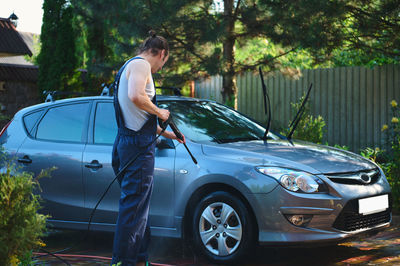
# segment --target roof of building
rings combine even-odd
[[[0,64],[5,64],[22,65],[26,65],[30,66],[34,64],[26,60],[24,56],[10,56],[8,57],[0,57]]]
[[[27,57],[24,55],[20,55],[18,56],[8,56],[0,57],[0,63],[7,64],[30,65],[34,64],[30,62],[25,59]],[[30,50],[34,52],[34,38],[39,38],[39,35],[37,34],[26,32],[18,32],[21,36]]]
[[[22,55],[26,55],[32,56],[32,51],[31,51],[21,35],[18,32],[15,27],[9,19],[0,18],[0,57],[3,56]]]
[[[30,65],[26,65],[6,64],[0,63],[0,81],[26,81],[37,82],[38,76],[38,67],[36,66]]]

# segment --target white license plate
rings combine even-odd
[[[389,206],[389,202],[388,195],[380,195],[382,196],[377,196],[363,199],[359,199],[359,213],[365,215],[380,212],[386,210]]]

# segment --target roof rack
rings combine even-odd
[[[63,91],[43,91],[43,95],[47,95],[46,96],[45,102],[51,102],[55,101],[55,97],[57,96],[64,95],[82,95],[86,96],[90,95],[89,93],[85,92]],[[113,83],[104,83],[101,85],[103,89],[102,88],[101,96],[111,96],[111,91],[113,87]],[[182,96],[181,92],[182,88],[176,87],[161,86],[157,86],[156,89],[166,90],[170,90],[173,91],[174,95],[177,96]]]
[[[112,88],[113,83],[108,84],[106,83],[102,83],[101,85],[103,89],[100,95],[103,96],[110,96],[111,86]]]
[[[43,91],[43,95],[47,95],[46,96],[45,102],[51,102],[55,101],[55,96],[62,95],[82,95],[86,96],[90,94],[86,92],[82,92],[64,91]]]
[[[176,87],[160,86],[158,86],[154,88],[158,89],[165,90],[172,90],[175,96],[182,96],[181,89],[182,91],[182,88]]]
[[[45,102],[53,102],[54,100],[53,95],[55,91],[43,91],[43,95],[47,95],[46,96]]]

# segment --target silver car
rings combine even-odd
[[[263,139],[265,131],[264,127],[238,112],[213,101],[173,96],[158,96],[158,106],[170,110],[178,127],[186,137],[187,145],[197,160],[199,165],[194,164],[183,145],[175,141],[161,137],[157,144],[153,195],[151,203],[150,218],[153,235],[192,239],[198,251],[214,261],[225,263],[239,259],[257,243],[272,245],[303,244],[337,242],[360,233],[390,226],[391,219],[391,190],[383,172],[376,164],[353,153],[329,147],[298,141],[290,141],[269,131],[267,139]],[[0,136],[0,142],[10,157],[15,159],[23,170],[36,173],[43,169],[57,167],[50,177],[41,179],[41,196],[44,200],[42,212],[51,215],[48,224],[58,228],[86,229],[91,211],[114,176],[111,166],[111,152],[116,132],[116,125],[112,97],[100,96],[69,99],[49,102],[26,108],[18,112]],[[118,211],[119,187],[116,182],[99,206],[93,218],[92,230],[113,231]]]

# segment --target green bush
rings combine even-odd
[[[301,119],[298,124],[293,136],[294,139],[297,139],[311,142],[321,144],[325,130],[324,128],[326,124],[322,116],[313,117],[310,113],[310,108],[308,102],[305,106],[304,112]],[[305,96],[304,94],[298,103],[291,103],[292,110],[297,113]],[[281,131],[281,134],[287,136],[290,131],[289,127],[288,129]]]
[[[399,169],[399,159],[394,159],[386,150],[382,150],[378,148],[373,149],[371,148],[366,148],[361,150],[360,154],[364,157],[369,159],[373,161],[379,165],[383,171],[391,187],[393,200],[393,211],[400,214],[400,185],[399,178],[400,174]]]
[[[46,216],[36,213],[40,207],[38,195],[33,194],[33,190],[39,186],[37,179],[41,176],[47,175],[50,171],[44,172],[38,177],[34,179],[31,174],[24,172],[18,173],[13,166],[8,165],[5,173],[0,173],[0,265],[14,265],[21,263],[25,264],[27,260],[27,254],[31,254],[32,249],[44,245],[40,238],[43,234],[45,227]]]
[[[346,151],[349,151],[350,149],[348,146],[344,145],[334,144],[333,147],[339,149]],[[329,146],[329,143],[326,141],[324,144],[324,145]]]
[[[386,140],[389,152],[385,153],[387,159],[381,164],[384,170],[392,189],[393,201],[393,206],[396,211],[400,213],[400,125],[399,121],[400,113],[400,109],[396,101],[394,99],[391,103],[392,118],[389,125],[383,125],[382,129],[386,134]]]
[[[10,118],[6,115],[5,115],[0,112],[0,132],[4,126],[8,123],[9,120],[10,122]],[[1,104],[0,102],[0,106],[1,108]],[[0,153],[1,155],[1,151],[0,149]],[[1,146],[0,148],[1,150]],[[1,157],[0,159],[1,161]]]
[[[4,115],[5,114],[0,113],[0,120],[5,120],[9,119],[8,116]],[[0,130],[1,130],[1,129],[0,128]]]
[[[235,102],[236,98],[235,95],[231,95],[228,99],[226,99],[224,104],[232,108],[235,108]]]
[[[398,212],[400,212],[400,125],[399,121],[400,113],[400,109],[396,101],[392,100],[391,104],[391,108],[392,118],[389,124],[382,127],[382,131],[386,133],[386,145],[388,148],[388,150],[382,152],[382,161],[380,164],[382,168],[385,172],[387,179],[391,186],[393,199],[393,208]]]
[[[374,149],[368,148],[361,150],[361,155],[376,162],[380,166],[384,172],[389,183],[391,187],[393,200],[393,210],[398,213],[400,213],[400,125],[399,121],[400,113],[400,109],[396,101],[394,99],[391,103],[391,108],[392,118],[389,124],[383,125],[382,130],[385,133],[387,150],[378,148]]]

